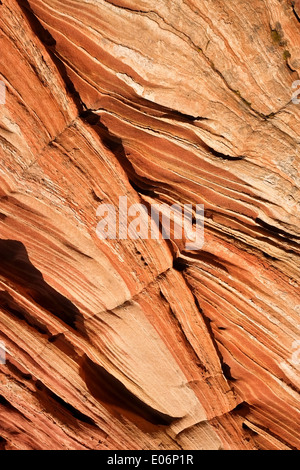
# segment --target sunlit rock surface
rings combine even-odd
[[[299,154],[300,104],[292,103],[293,83],[300,78],[300,1],[254,0],[94,0],[84,1],[32,0],[26,1],[6,0],[0,1],[0,79],[6,84],[6,102],[0,106],[0,337],[6,348],[6,364],[0,365],[0,449],[240,449],[300,449],[299,390],[300,385],[299,209]],[[100,240],[96,233],[98,204],[118,204],[119,196],[127,196],[129,203],[205,204],[205,242],[202,250],[189,251],[180,240]]]

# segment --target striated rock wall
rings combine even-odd
[[[0,366],[0,449],[251,449],[300,449],[299,390],[300,386],[299,291],[299,145],[300,105],[292,101],[293,83],[300,78],[300,2],[283,0],[85,0],[1,0],[0,5],[0,78],[6,85],[6,101],[0,105],[0,338],[6,349],[6,363]],[[100,240],[96,233],[98,204],[118,204],[119,196],[127,196],[129,203],[205,204],[205,243],[201,250],[188,251],[182,240]]]

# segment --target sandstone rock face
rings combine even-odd
[[[284,450],[300,448],[299,231],[299,138],[300,105],[291,100],[300,71],[300,2],[283,0],[84,0],[1,0],[0,5],[0,78],[6,85],[6,101],[0,105],[0,339],[6,346],[6,363],[0,365],[0,449],[162,449]],[[205,204],[205,242],[202,250],[188,250],[180,240],[122,239],[100,240],[96,233],[98,204],[118,204],[119,196],[127,196],[129,203]]]

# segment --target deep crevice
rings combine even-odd
[[[46,283],[40,271],[31,263],[25,246],[20,241],[12,240],[0,240],[0,276],[12,283],[15,289],[47,311],[73,329],[77,331],[77,322],[80,327],[84,320],[82,315],[78,308],[68,299]],[[49,334],[48,329],[16,303],[9,294],[2,292],[0,300],[3,306],[16,316],[20,317],[36,328],[43,334]]]
[[[66,416],[70,424],[76,424],[77,421],[79,421],[90,426],[97,427],[95,421],[75,408],[53,392],[45,385],[40,381],[38,379],[35,383],[36,389],[35,393],[36,397],[39,401],[44,409],[48,412],[59,417],[65,421]]]
[[[33,31],[39,40],[43,43],[47,50],[61,77],[65,85],[67,94],[71,95],[77,108],[79,113],[83,112],[86,108],[85,104],[82,102],[81,98],[68,74],[67,69],[64,63],[61,59],[59,54],[56,50],[56,41],[48,30],[44,27],[40,21],[34,13],[28,1],[29,0],[16,0],[22,10],[23,14],[27,19]]]
[[[234,161],[243,160],[247,157],[243,156],[234,156],[226,155],[220,152],[219,152],[208,146],[208,151],[213,155],[218,158],[220,158],[224,160],[229,160]]]
[[[293,1],[291,2],[292,8],[292,10],[298,22],[300,23],[300,17],[295,8],[295,1]]]
[[[82,361],[81,368],[81,375],[85,381],[91,395],[111,412],[120,419],[122,416],[132,422],[145,432],[152,432],[159,426],[168,426],[176,419],[157,410],[148,405],[127,389],[123,383],[98,364],[92,361],[89,357],[85,355]]]

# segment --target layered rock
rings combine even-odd
[[[0,79],[6,84],[6,103],[0,106],[0,253],[0,339],[5,342],[7,362],[0,366],[0,446],[9,449],[299,449],[299,177],[299,130],[300,106],[292,102],[292,84],[299,78],[300,60],[299,2],[256,1],[138,1],[30,1],[2,0],[0,21],[1,35]],[[100,240],[96,233],[98,204],[118,204],[119,196],[127,196],[129,203],[205,204],[205,242],[201,251],[189,251],[180,240]]]

